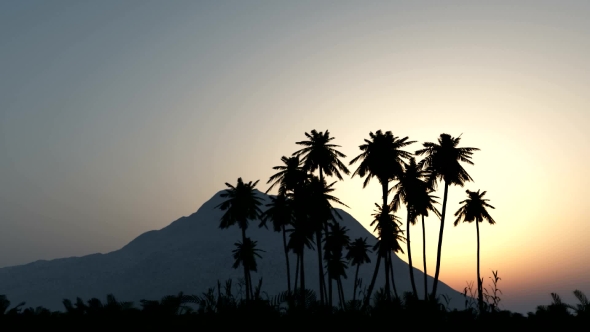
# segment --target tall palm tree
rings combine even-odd
[[[242,178],[238,178],[238,182],[235,187],[229,183],[225,183],[228,188],[220,196],[227,199],[215,207],[225,212],[221,218],[220,228],[225,229],[237,223],[242,232],[242,243],[246,243],[246,230],[249,224],[249,220],[253,220],[258,219],[261,214],[260,205],[262,204],[261,199],[255,192],[255,186],[260,181],[244,183]],[[251,294],[251,284],[248,283],[248,270],[244,265],[244,278],[246,282],[246,299],[248,300]]]
[[[353,302],[356,300],[357,288],[359,282],[358,277],[359,270],[361,265],[365,263],[370,263],[371,261],[368,255],[371,252],[370,247],[367,243],[367,238],[358,237],[353,243],[348,246],[348,252],[345,258],[350,261],[351,267],[356,265],[355,280],[353,294]]]
[[[460,136],[456,138],[444,133],[438,138],[438,143],[427,142],[423,144],[424,149],[416,151],[416,156],[425,155],[425,158],[420,162],[420,166],[424,167],[430,172],[429,183],[429,187],[436,189],[437,181],[445,181],[442,212],[438,243],[436,268],[431,298],[436,298],[437,289],[439,277],[442,245],[448,190],[449,185],[456,185],[463,186],[465,182],[473,180],[461,165],[460,162],[464,162],[473,165],[471,158],[474,151],[478,151],[478,148],[472,148],[458,147],[460,140]]]
[[[309,133],[304,133],[308,140],[296,142],[297,144],[305,147],[293,153],[293,156],[302,157],[303,169],[307,172],[312,173],[319,169],[319,178],[320,182],[324,182],[324,173],[328,176],[336,176],[339,180],[343,180],[341,173],[348,175],[349,171],[339,158],[345,158],[347,156],[335,149],[341,146],[329,143],[335,138],[330,136],[329,130],[322,132],[318,132],[314,129]],[[318,220],[322,227],[316,231],[316,237],[318,260],[318,266],[321,304],[328,295],[330,306],[332,301],[332,279],[328,270],[329,295],[326,293],[322,260],[322,250],[321,246],[322,240],[322,230],[326,235],[328,232],[328,220]]]
[[[484,313],[483,290],[482,281],[480,277],[480,246],[479,227],[479,223],[487,220],[490,225],[494,225],[496,223],[485,208],[489,208],[496,209],[488,203],[489,199],[484,199],[483,197],[486,193],[486,191],[480,193],[480,191],[475,192],[467,190],[468,199],[460,202],[462,205],[455,214],[457,218],[454,223],[456,227],[462,219],[465,222],[471,222],[475,221],[477,234],[477,269],[478,291],[478,298],[480,314]]]
[[[388,191],[389,182],[397,178],[403,171],[405,160],[411,158],[411,153],[400,149],[415,142],[413,141],[408,141],[408,137],[400,138],[393,135],[391,131],[384,133],[379,129],[376,133],[370,132],[370,140],[365,139],[365,144],[360,145],[359,149],[363,152],[350,162],[350,166],[360,160],[361,163],[352,175],[353,178],[356,174],[361,178],[367,176],[362,186],[365,188],[372,177],[376,177],[382,186],[383,210],[382,214],[386,223],[389,215],[388,206]],[[382,255],[378,255],[376,267],[377,274]],[[369,299],[374,286],[374,282],[372,282],[368,291]],[[386,271],[389,265],[386,259]],[[385,286],[388,286],[388,281]]]
[[[414,278],[412,257],[411,253],[410,226],[415,224],[417,219],[416,206],[419,190],[425,187],[425,183],[422,180],[427,173],[418,166],[414,158],[410,158],[409,162],[406,166],[403,172],[398,178],[398,182],[389,190],[395,192],[391,204],[392,211],[397,212],[403,202],[406,206],[407,212],[406,235],[406,239],[410,278],[413,294],[417,298],[417,291]]]
[[[308,176],[301,166],[300,158],[296,156],[287,158],[284,155],[281,159],[284,165],[276,166],[272,168],[279,171],[270,177],[266,184],[273,182],[267,190],[267,194],[274,186],[279,185],[279,196],[283,195],[291,201],[292,223],[293,229],[285,232],[290,232],[290,239],[287,248],[292,250],[297,255],[295,281],[294,287],[297,288],[298,279],[300,271],[304,276],[304,269],[301,262],[303,255],[304,245],[308,242],[306,238],[308,232],[304,228],[307,224],[307,217],[302,211],[303,203],[299,193],[308,179]],[[301,278],[300,282],[304,283],[304,278]]]
[[[440,213],[434,205],[439,203],[435,200],[439,197],[432,195],[432,189],[425,184],[417,191],[418,195],[415,202],[415,212],[417,216],[421,216],[422,229],[423,245],[423,260],[424,288],[424,299],[427,300],[428,298],[427,274],[426,251],[425,221],[424,221],[425,217],[429,216],[429,212],[433,212],[436,216],[440,218]]]
[[[242,242],[238,242],[234,244],[237,248],[232,251],[235,261],[232,268],[237,269],[241,264],[246,272],[247,270],[247,277],[246,284],[250,286],[246,288],[248,293],[248,289],[251,293],[251,284],[252,286],[250,271],[257,272],[257,268],[256,257],[262,258],[259,253],[264,251],[256,248],[257,241],[253,241],[249,238],[247,238]]]
[[[281,194],[275,197],[270,196],[271,203],[267,204],[267,210],[262,215],[260,227],[265,227],[268,220],[272,221],[273,229],[276,232],[282,232],[284,249],[286,264],[288,291],[291,292],[290,268],[287,242],[286,237],[286,227],[293,224],[293,209],[291,200],[284,194]]]

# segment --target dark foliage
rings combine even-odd
[[[584,294],[578,290],[574,292],[580,303],[574,306],[563,303],[558,295],[552,293],[552,304],[538,306],[536,312],[524,315],[504,310],[489,310],[483,315],[478,315],[473,308],[451,311],[438,301],[419,300],[410,293],[405,293],[403,298],[393,297],[389,301],[382,287],[373,294],[371,305],[363,309],[360,301],[349,301],[341,308],[321,306],[313,290],[306,290],[303,298],[298,294],[286,291],[271,297],[263,295],[260,291],[261,280],[254,299],[249,300],[237,299],[232,295],[231,280],[222,288],[220,283],[200,296],[179,294],[165,297],[159,300],[142,300],[139,309],[129,302],[120,302],[112,295],[108,295],[106,303],[96,298],[85,301],[79,298],[74,302],[67,299],[63,301],[65,312],[53,312],[41,307],[23,309],[24,303],[10,308],[10,302],[4,295],[0,296],[0,327],[3,331],[26,330],[94,330],[117,329],[166,330],[185,329],[218,330],[243,329],[296,331],[310,328],[309,322],[313,322],[314,329],[345,330],[358,330],[377,329],[395,322],[396,330],[459,329],[495,330],[500,328],[525,329],[557,328],[564,329],[586,326],[590,321],[587,312],[588,301]]]

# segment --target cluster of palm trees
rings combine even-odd
[[[347,265],[356,266],[353,302],[356,301],[359,267],[370,260],[371,248],[363,237],[352,241],[347,235],[347,229],[338,223],[340,217],[332,204],[346,205],[333,195],[335,181],[329,184],[325,177],[335,177],[339,180],[351,173],[341,160],[345,155],[337,150],[340,146],[333,144],[329,131],[319,132],[313,130],[305,134],[306,140],[295,143],[303,147],[289,156],[280,158],[283,164],[272,168],[277,171],[267,182],[270,186],[266,193],[278,186],[278,195],[272,197],[264,212],[261,211],[262,202],[254,190],[258,181],[245,183],[240,177],[235,187],[226,182],[228,188],[222,196],[228,199],[216,207],[225,211],[221,219],[220,229],[236,224],[242,229],[242,242],[236,243],[234,268],[243,265],[247,300],[252,297],[251,271],[256,271],[256,257],[260,257],[256,242],[245,236],[250,221],[261,220],[259,227],[266,227],[270,221],[274,231],[282,233],[286,264],[288,292],[305,289],[304,255],[307,249],[315,250],[318,258],[319,297],[321,304],[332,305],[334,283],[341,306],[344,302],[341,278],[346,278]],[[417,142],[378,130],[360,145],[361,154],[351,160],[349,165],[360,163],[352,175],[364,178],[363,189],[375,177],[382,186],[382,201],[373,215],[378,242],[372,249],[377,255],[374,273],[365,295],[363,305],[368,305],[383,260],[385,271],[385,295],[389,301],[392,287],[394,296],[398,297],[393,275],[392,253],[403,252],[402,243],[406,243],[413,297],[417,298],[417,288],[414,280],[410,236],[411,227],[421,218],[422,236],[425,241],[424,217],[432,213],[441,219],[433,288],[429,295],[427,286],[425,244],[423,248],[424,280],[424,300],[436,299],[440,268],[442,243],[449,185],[461,186],[472,180],[461,163],[473,164],[470,157],[477,148],[459,147],[460,138],[441,133],[437,143],[423,142],[423,148],[412,153],[403,149]],[[479,273],[479,222],[486,220],[491,224],[495,223],[487,211],[487,207],[493,208],[483,197],[485,193],[467,191],[468,197],[457,212],[455,226],[462,220],[468,222],[476,221],[478,246],[477,257],[478,298],[480,311],[483,307],[482,282]],[[444,182],[442,213],[436,207],[438,197],[433,195],[439,182]],[[400,218],[395,215],[403,204],[407,209],[405,236]],[[289,250],[296,255],[295,280],[292,284]],[[416,161],[415,156],[423,156],[422,160]]]

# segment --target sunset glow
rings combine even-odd
[[[496,225],[481,224],[481,271],[487,285],[492,270],[499,270],[504,308],[525,312],[550,299],[549,292],[560,292],[566,300],[575,288],[590,292],[588,254],[590,178],[586,173],[590,159],[590,21],[590,1],[479,2],[463,1],[413,3],[383,2],[240,2],[161,2],[157,1],[53,2],[11,1],[0,5],[0,184],[0,267],[42,260],[116,250],[147,230],[163,228],[178,218],[195,212],[205,201],[241,176],[246,181],[261,180],[257,187],[263,192],[281,157],[294,153],[305,132],[329,130],[349,163],[370,133],[380,129],[419,142],[406,149],[414,153],[425,142],[435,142],[442,132],[461,137],[461,146],[480,148],[473,155],[474,165],[463,165],[475,181],[449,190],[440,279],[459,291],[476,278],[475,224],[451,225],[466,189],[487,191]],[[336,184],[336,195],[351,208],[345,210],[369,229],[375,202],[381,201],[381,190],[375,179],[363,190],[362,179],[349,177]],[[432,216],[426,219],[428,274],[434,274],[439,220]],[[422,237],[414,236],[411,246],[421,262]],[[399,212],[405,225],[405,209]],[[443,197],[441,184],[436,196]]]

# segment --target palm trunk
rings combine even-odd
[[[478,291],[478,297],[480,316],[484,313],[483,297],[482,286],[482,281],[480,277],[480,246],[479,227],[479,223],[476,219],[475,221],[476,225],[477,237],[477,269]]]
[[[391,289],[389,280],[391,267],[390,266],[390,261],[388,258],[388,254],[389,250],[384,254],[385,258],[385,267],[384,265],[385,271],[385,289],[387,302],[391,300]]]
[[[379,222],[385,222],[386,218],[388,218],[389,211],[389,207],[387,203],[388,191],[388,184],[387,180],[381,181],[382,185],[382,195],[383,199],[382,212],[382,216],[383,220]],[[386,297],[389,302],[391,299],[390,292],[389,275],[390,269],[389,264],[390,260],[387,259],[387,252],[389,252],[389,248],[385,249],[380,247],[380,250],[383,250],[385,257],[385,287]],[[389,244],[385,244],[386,246]]]
[[[328,280],[328,289],[326,292],[326,285],[325,280],[323,276],[323,259],[320,258],[322,257],[320,254],[319,259],[320,269],[321,273],[320,278],[320,292],[323,286],[324,295],[328,301],[326,301],[331,307],[333,302],[332,295],[332,279],[328,268],[327,274]],[[327,219],[324,223],[324,233],[327,238],[328,235],[328,224]],[[323,171],[321,167],[319,169],[320,181],[322,184],[324,179],[323,176]],[[318,243],[318,251],[321,252],[321,247]]]
[[[326,301],[331,308],[333,305],[333,291],[331,274],[330,269],[327,268],[326,271],[328,283],[326,291]],[[326,234],[326,238],[329,231],[328,228],[328,223],[325,223],[324,228],[324,233]],[[324,256],[326,260],[327,263],[329,259],[329,254],[327,250]],[[326,286],[325,284],[324,282],[324,286]]]
[[[358,275],[360,267],[360,264],[358,264],[356,269],[355,276],[355,281],[353,291],[353,302],[355,301],[357,292],[358,280]]]
[[[344,295],[341,278],[342,277],[338,276],[337,283],[339,293],[341,308],[344,309],[345,307],[345,300]]]
[[[251,271],[252,270],[248,269],[248,280],[250,292],[250,299],[253,300],[254,300],[254,293],[252,283]]]
[[[244,265],[243,264],[244,270],[244,276],[246,292],[246,300],[249,300],[250,298],[250,288],[251,286],[249,280],[249,275],[247,267]],[[246,232],[244,228],[241,229],[242,233],[242,243],[245,244],[246,240]]]
[[[425,232],[424,215],[422,215],[422,222],[423,248],[423,252],[424,280],[424,299],[427,300],[428,298],[427,276],[427,272],[426,251],[426,245]]]
[[[319,283],[320,297],[320,301],[321,305],[324,305],[325,301],[325,291],[324,286],[325,288],[324,282],[325,284],[324,277],[323,264],[321,246],[321,229],[318,229],[316,232],[317,253],[318,257],[319,273]]]
[[[412,215],[411,217],[410,207],[408,207],[407,218],[407,238],[406,240],[407,244],[408,258],[409,268],[410,278],[412,289],[414,295],[417,299],[417,292],[414,277],[412,260],[411,251],[410,230],[410,222]]]
[[[283,224],[282,228],[283,242],[285,255],[287,272],[287,277],[288,291],[290,294],[291,290],[290,271],[289,257],[288,252],[285,227]]]
[[[300,268],[301,278],[300,283],[301,281],[301,289],[303,295],[305,292],[305,282],[304,263],[304,248],[302,248],[300,256],[301,264]]]
[[[300,256],[301,255],[297,254],[296,259],[296,269],[295,276],[294,289],[296,293],[298,286],[299,274],[300,260]]]
[[[392,286],[394,293],[395,297],[397,297],[399,298],[395,284],[394,274],[393,269],[392,258],[392,254],[393,253],[389,252],[388,259],[389,259],[389,263],[391,276]]]
[[[448,195],[448,184],[445,179],[445,185],[443,203],[443,207],[441,219],[437,252],[437,256],[436,267],[433,285],[433,289],[431,297],[434,301],[436,298],[437,287],[439,278],[440,268],[441,255],[444,224],[445,218],[446,206]]]

